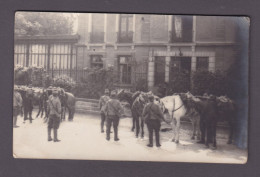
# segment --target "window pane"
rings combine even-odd
[[[208,57],[197,57],[197,61],[196,66],[197,70],[208,70],[209,66],[209,62]]]

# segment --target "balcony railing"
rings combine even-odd
[[[172,34],[171,38],[171,42],[173,43],[186,42],[192,42],[193,40],[193,30],[182,30],[180,31],[172,31],[171,36]]]

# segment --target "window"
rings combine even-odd
[[[173,16],[172,25],[172,42],[192,42],[193,24],[193,17],[191,16]]]
[[[47,65],[47,50],[48,46],[43,44],[32,44],[31,46],[30,44],[29,51],[30,55],[29,56],[29,66],[46,67]]]
[[[94,68],[94,67],[99,68],[103,68],[103,56],[101,55],[91,55],[91,67]]]
[[[127,84],[131,84],[131,75],[132,69],[131,65],[132,57],[130,56],[119,56],[118,61],[118,65],[119,79],[120,83]]]
[[[26,45],[24,44],[16,44],[14,48],[14,65],[17,66],[26,66]]]
[[[172,79],[176,73],[180,73],[178,72],[184,73],[188,75],[190,75],[191,69],[191,57],[171,57],[170,68],[170,80],[172,80]]]
[[[94,43],[103,43],[104,41],[104,14],[93,14],[92,17],[92,25],[91,42]]]
[[[119,32],[118,41],[122,43],[132,43],[133,41],[133,15],[129,14],[121,14],[120,17],[119,25],[120,24],[119,28]]]
[[[209,67],[209,62],[208,57],[197,57],[196,68],[198,70],[202,70],[207,71]]]
[[[71,44],[51,44],[50,49],[50,61],[49,68],[53,70],[62,70],[75,68],[75,64],[74,60],[75,60],[75,50]]]

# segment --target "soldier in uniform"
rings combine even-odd
[[[57,91],[56,89],[52,91],[52,96],[49,97],[48,104],[49,115],[48,128],[48,141],[52,141],[51,134],[51,129],[55,130],[54,131],[54,142],[59,142],[60,140],[58,138],[58,130],[60,122],[61,110],[61,105],[60,101],[58,97],[58,89]]]
[[[17,116],[21,113],[22,105],[23,101],[21,96],[19,92],[18,91],[18,87],[16,86],[14,86],[13,102],[13,126],[14,128],[18,128],[20,126],[17,126]]]
[[[160,132],[161,121],[164,120],[164,117],[162,112],[160,108],[157,104],[154,103],[154,98],[151,94],[148,98],[149,100],[149,102],[144,108],[142,116],[145,117],[145,122],[147,125],[147,126],[149,133],[149,144],[146,145],[149,147],[153,147],[153,131],[155,131],[156,146],[159,147],[161,146],[160,143],[159,130]]]
[[[109,90],[107,89],[105,89],[105,95],[102,96],[99,101],[99,106],[101,113],[101,133],[104,133],[104,123],[106,118],[104,110],[104,107],[107,102],[110,98],[109,97]]]
[[[33,119],[32,119],[33,103],[34,90],[33,90],[31,85],[30,84],[26,90],[24,102],[24,121],[23,123],[26,123],[24,122],[28,119],[27,115],[28,117],[29,115],[29,120],[31,124]]]
[[[106,115],[106,138],[109,142],[110,138],[110,132],[111,126],[113,123],[114,133],[114,139],[115,141],[119,141],[118,134],[118,129],[119,121],[120,117],[123,112],[123,107],[122,107],[120,102],[116,99],[116,95],[115,91],[112,91],[111,93],[111,97],[107,102],[104,107],[104,111]]]

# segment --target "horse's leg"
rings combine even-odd
[[[40,101],[39,101],[38,105],[39,103],[39,108],[38,112],[36,116],[37,119],[40,114],[42,109],[42,107]]]
[[[136,115],[135,117],[133,110],[132,112],[132,127],[131,131],[134,132],[135,127]]]
[[[173,133],[172,142],[175,142],[175,138],[176,134],[175,132],[176,126],[176,122],[175,118],[173,118],[172,123],[172,127]]]
[[[144,138],[144,122],[145,121],[141,120],[141,138]]]
[[[230,120],[229,121],[229,136],[227,144],[232,144],[233,135],[234,127],[234,120],[232,119]]]
[[[200,119],[199,123],[200,125],[201,137],[199,142],[198,140],[198,143],[203,144],[205,143],[205,137],[206,133],[205,135],[206,128],[205,123],[203,119]]]
[[[195,129],[196,139],[199,140],[200,140],[201,136],[199,125],[199,120],[197,117],[195,120]]]
[[[175,134],[176,138],[176,141],[174,142],[179,143],[179,139],[180,129],[180,118],[176,118],[176,136]]]
[[[215,149],[217,145],[216,140],[216,128],[217,124],[218,123],[214,122],[212,130],[212,135],[213,133],[212,137],[213,135],[212,139],[213,137],[213,146]]]
[[[138,117],[140,116],[136,117],[136,137],[137,139],[139,134],[140,128],[140,123],[139,125],[140,118]]]
[[[194,140],[195,139],[196,131],[196,122],[194,118],[190,118],[192,125],[193,130],[192,133],[191,139]]]
[[[75,111],[75,107],[74,105],[71,109],[71,119],[73,122]],[[66,111],[65,110],[65,112],[66,112]]]

